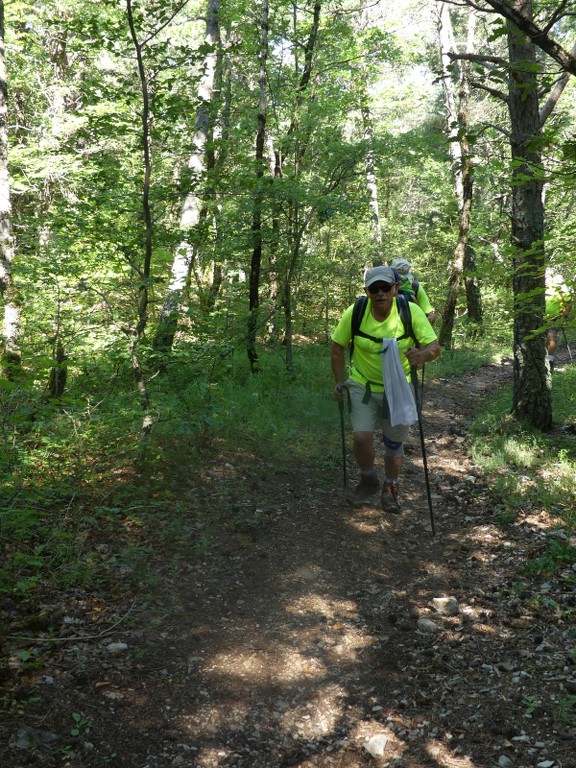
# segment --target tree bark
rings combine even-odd
[[[371,230],[372,235],[370,253],[367,260],[373,265],[382,264],[383,260],[382,245],[382,236],[380,220],[378,189],[374,148],[374,140],[373,119],[370,108],[368,89],[368,76],[363,58],[361,58],[359,65],[360,97],[360,108],[363,126],[363,138],[365,146],[365,170]],[[365,0],[362,0],[360,19],[360,26],[363,31],[369,23],[369,19]]]
[[[464,263],[465,283],[467,306],[468,320],[475,325],[472,335],[477,336],[482,334],[483,312],[483,308],[482,299],[479,282],[475,275],[476,269],[475,249],[468,242],[466,246],[464,258]]]
[[[199,190],[206,170],[206,147],[211,127],[212,120],[210,107],[215,97],[214,85],[216,73],[220,36],[219,16],[220,12],[220,0],[208,0],[205,36],[207,50],[202,69],[202,74],[198,88],[198,105],[196,113],[193,147],[188,163],[191,177],[191,189],[184,199],[180,216],[180,226],[183,236],[174,256],[171,269],[171,277],[163,304],[154,341],[155,350],[167,352],[171,349],[175,335],[184,291],[192,267],[193,255],[193,246],[190,235],[202,219],[202,198]]]
[[[516,418],[542,430],[548,430],[552,426],[551,381],[545,362],[545,334],[534,330],[543,327],[545,304],[544,214],[539,111],[535,46],[523,33],[510,24],[508,31],[508,46],[511,69],[508,104],[511,123],[512,187],[512,220],[511,239],[514,252],[513,263],[514,315],[514,376],[512,409]],[[515,0],[514,9],[529,19],[532,13],[531,0]]]
[[[372,118],[368,104],[366,99],[362,105],[361,110],[363,122],[364,134],[364,140],[366,145],[365,160],[366,187],[368,196],[372,237],[372,253],[370,259],[371,265],[381,264],[383,256],[382,251],[382,239],[380,219],[377,180],[373,144],[373,131]]]
[[[49,380],[48,395],[49,399],[57,400],[63,397],[65,391],[67,376],[67,356],[61,340],[56,340],[53,355],[55,363],[51,368]]]
[[[19,346],[20,323],[20,306],[14,281],[12,268],[15,252],[15,243],[12,230],[10,188],[8,165],[8,119],[7,96],[7,76],[5,60],[5,45],[4,2],[0,0],[0,293],[4,309],[2,328],[2,349],[1,356],[3,369],[7,378],[11,378],[21,366],[21,354]]]
[[[144,222],[144,252],[143,265],[138,271],[139,277],[137,317],[134,327],[126,330],[130,339],[129,350],[134,375],[142,409],[144,414],[141,429],[141,439],[144,444],[151,434],[153,424],[149,391],[139,356],[139,343],[147,324],[147,319],[152,253],[152,218],[150,206],[150,191],[152,168],[150,146],[150,108],[148,84],[144,64],[142,48],[138,38],[133,17],[132,0],[127,0],[126,8],[130,32],[135,51],[139,79],[142,95],[141,132],[144,172],[142,190],[142,210]]]
[[[448,4],[441,2],[438,15],[438,29],[442,67],[442,80],[445,98],[449,140],[449,149],[452,159],[454,191],[459,211],[459,226],[458,237],[451,262],[447,296],[442,313],[442,323],[439,339],[440,344],[447,349],[451,347],[457,302],[467,257],[469,253],[468,241],[471,223],[471,215],[473,196],[473,175],[468,140],[469,64],[465,59],[459,62],[459,86],[456,94],[451,72],[451,55],[456,49],[450,12]],[[473,12],[468,14],[467,54],[473,53],[475,18]],[[481,315],[479,289],[475,295],[476,302],[473,307],[477,317]]]
[[[260,273],[262,258],[262,209],[264,197],[265,147],[267,111],[267,85],[266,68],[268,56],[269,10],[268,0],[263,0],[262,7],[259,82],[259,99],[255,154],[257,183],[253,202],[252,225],[252,251],[249,281],[249,308],[247,338],[247,353],[252,372],[257,372],[259,368],[256,340],[258,323]]]

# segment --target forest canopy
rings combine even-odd
[[[294,349],[301,341],[325,343],[339,315],[359,292],[364,268],[400,257],[409,259],[437,309],[437,331],[445,350],[473,345],[482,337],[510,346],[515,362],[515,416],[545,430],[552,424],[550,377],[545,360],[544,269],[552,267],[573,287],[574,89],[570,72],[575,23],[562,4],[405,2],[244,4],[235,0],[2,2],[2,235],[3,375],[33,410],[44,397],[50,402],[102,397],[104,383],[126,373],[133,380],[145,438],[163,416],[156,382],[175,370],[204,380],[227,368],[230,354],[245,353],[252,373],[262,372],[264,351],[278,350],[289,373],[294,371]]]

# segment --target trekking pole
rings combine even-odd
[[[435,529],[432,502],[429,479],[426,449],[425,446],[420,398],[418,394],[418,379],[416,366],[411,366],[411,375],[412,383],[414,388],[418,419],[421,449],[427,494],[431,525],[432,536],[435,537]]]
[[[425,368],[425,364],[423,364],[422,367],[422,373],[420,387],[420,410],[422,410],[423,406],[423,396],[424,386]]]
[[[570,361],[574,360],[573,359],[570,347],[567,338],[565,329],[562,325],[561,329],[563,333],[564,338],[569,355]]]
[[[346,456],[345,434],[344,419],[344,404],[343,400],[338,400],[338,404],[340,413],[341,437],[342,445],[343,469],[343,484],[345,488],[347,484]]]

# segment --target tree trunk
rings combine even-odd
[[[460,79],[457,97],[451,74],[451,63],[450,54],[456,51],[449,5],[441,2],[437,19],[442,65],[442,80],[445,98],[449,140],[449,148],[452,158],[454,190],[459,210],[459,232],[451,263],[447,297],[442,312],[442,325],[438,340],[444,348],[451,348],[457,302],[465,266],[471,220],[473,193],[473,176],[468,143],[466,134],[468,127],[469,77],[469,65],[467,61],[459,61]],[[474,48],[474,13],[468,13],[467,53],[472,53]]]
[[[275,195],[272,201],[271,218],[271,233],[269,253],[269,262],[270,268],[268,286],[268,295],[270,306],[272,307],[267,324],[267,339],[269,343],[277,342],[280,336],[279,327],[279,310],[282,305],[280,294],[281,287],[279,281],[278,271],[279,265],[279,256],[281,237],[281,203]],[[280,153],[274,149],[273,142],[269,139],[269,147],[270,169],[275,185],[279,183],[283,177]]]
[[[53,355],[55,364],[51,368],[49,380],[48,397],[57,400],[63,397],[65,391],[67,376],[67,356],[61,340],[56,340]]]
[[[370,108],[368,89],[368,77],[364,61],[361,57],[359,65],[360,97],[360,108],[363,125],[363,139],[366,147],[364,160],[365,164],[366,185],[368,200],[372,236],[370,246],[371,253],[367,254],[370,265],[382,264],[383,260],[382,243],[376,167],[374,151],[374,141],[373,120]],[[366,6],[366,0],[362,0],[360,19],[360,26],[363,31],[369,23],[368,12]]]
[[[162,352],[167,352],[171,349],[176,331],[183,294],[192,265],[193,251],[190,235],[202,220],[202,201],[199,189],[205,172],[206,160],[206,147],[211,127],[210,105],[215,97],[214,85],[220,38],[219,16],[220,10],[220,0],[208,0],[205,39],[207,51],[203,64],[202,76],[198,88],[198,106],[196,114],[193,149],[188,162],[191,176],[191,190],[187,195],[183,203],[180,219],[180,228],[184,236],[176,250],[171,269],[171,277],[161,312],[154,342],[155,349]]]
[[[10,189],[8,166],[8,120],[7,97],[7,77],[5,61],[4,27],[4,2],[0,0],[0,294],[4,310],[2,329],[2,346],[1,355],[2,365],[7,378],[11,378],[21,366],[21,355],[19,346],[20,324],[20,309],[13,277],[12,267],[15,251],[15,245],[12,231]]]
[[[373,251],[370,257],[370,262],[372,265],[381,264],[383,259],[382,248],[382,238],[380,222],[377,179],[373,146],[373,132],[372,119],[366,96],[366,99],[361,108],[364,132],[364,140],[366,144],[365,162],[366,185],[368,196],[372,237],[371,244]]]
[[[462,151],[465,161],[462,171],[463,175],[463,205],[461,211],[461,216],[466,207],[468,195],[470,199],[470,214],[466,236],[463,270],[464,268],[467,312],[468,322],[475,325],[473,335],[481,334],[483,319],[483,311],[481,291],[479,281],[476,275],[476,265],[475,252],[469,240],[469,232],[471,224],[471,210],[473,198],[473,173],[467,136],[464,135]],[[470,67],[468,62],[464,62],[460,87],[460,102],[461,112],[460,121],[464,128],[468,126],[468,110],[470,90]],[[466,52],[472,54],[475,49],[475,39],[476,17],[474,12],[468,12],[468,19]]]
[[[545,333],[534,330],[543,327],[545,304],[544,210],[542,195],[542,170],[540,140],[540,126],[535,48],[533,43],[515,27],[508,25],[508,45],[511,73],[508,104],[511,122],[512,186],[512,224],[514,312],[514,359],[513,412],[516,418],[542,430],[548,430],[552,426],[551,381],[546,365]],[[525,16],[532,18],[532,0],[516,0],[513,7]]]
[[[220,144],[217,157],[214,149],[207,151],[207,171],[215,177],[218,169],[224,167],[227,157],[226,145],[233,140],[229,135],[232,94],[230,66],[226,61],[219,46],[216,68],[215,83],[215,92],[222,93],[220,113],[218,124],[220,132]],[[210,312],[214,309],[224,278],[224,271],[222,266],[221,255],[224,238],[219,224],[219,220],[222,207],[218,201],[218,195],[212,182],[206,190],[205,202],[213,207],[213,231],[215,245],[214,249],[215,253],[212,262],[212,272],[210,285],[203,294],[203,302],[202,307],[206,312]],[[213,144],[216,127],[215,121],[211,126],[210,135]],[[206,204],[203,210],[208,213]]]
[[[126,5],[129,28],[135,51],[140,85],[142,94],[141,132],[144,170],[142,196],[142,211],[144,223],[144,255],[142,268],[138,269],[139,280],[137,318],[134,327],[126,330],[130,338],[129,351],[142,410],[144,414],[141,429],[141,441],[145,444],[151,433],[153,424],[149,392],[139,356],[139,344],[146,327],[149,298],[148,290],[151,274],[152,246],[152,218],[150,206],[150,192],[152,168],[150,146],[151,142],[150,131],[150,106],[148,84],[144,64],[142,49],[135,27],[132,5],[132,0],[128,0]]]
[[[259,368],[256,340],[258,324],[260,272],[262,257],[262,225],[263,185],[265,166],[265,150],[267,107],[267,82],[266,67],[268,55],[269,10],[268,0],[263,0],[262,9],[259,85],[258,125],[257,129],[255,154],[257,183],[253,204],[252,225],[252,252],[249,282],[249,310],[247,336],[247,352],[252,372],[257,372]]]
[[[297,199],[290,201],[287,212],[290,247],[289,251],[290,255],[287,269],[285,273],[283,289],[283,303],[285,322],[285,332],[284,337],[286,368],[291,373],[293,369],[292,349],[293,345],[293,333],[292,282],[300,260],[302,239],[310,220],[311,210],[305,215],[301,202]],[[301,127],[302,108],[305,92],[309,89],[312,78],[314,53],[320,25],[322,3],[317,0],[314,5],[313,21],[304,52],[304,63],[297,91],[293,117],[286,137],[296,134],[293,169],[292,173],[293,179],[298,179],[302,172],[304,162],[308,149],[312,130],[312,126]],[[295,69],[298,70],[298,62],[295,58]],[[284,151],[280,157],[285,157]]]
[[[482,299],[478,280],[475,275],[476,269],[475,249],[468,242],[465,249],[464,264],[465,282],[467,305],[468,320],[476,326],[473,335],[481,335],[482,331],[481,326],[483,322],[483,312]]]

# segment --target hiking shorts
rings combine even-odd
[[[362,402],[366,392],[366,388],[353,380],[348,378],[346,385],[349,394],[350,414],[353,432],[375,432],[380,426],[382,430],[386,456],[395,457],[400,457],[404,455],[403,445],[409,434],[409,425],[392,426],[389,419],[382,416],[382,410],[383,392],[372,392],[368,403]]]

